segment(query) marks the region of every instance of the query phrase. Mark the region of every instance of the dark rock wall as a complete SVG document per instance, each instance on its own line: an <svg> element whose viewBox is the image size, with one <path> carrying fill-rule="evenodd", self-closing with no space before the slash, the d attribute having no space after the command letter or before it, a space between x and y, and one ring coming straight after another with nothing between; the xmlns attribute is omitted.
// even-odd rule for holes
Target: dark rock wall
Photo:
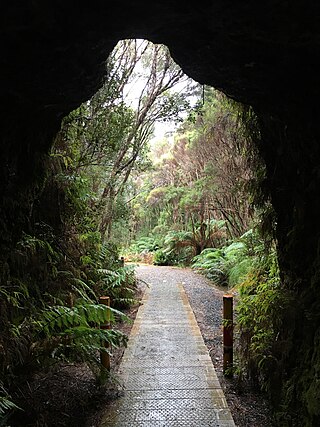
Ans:
<svg viewBox="0 0 320 427"><path fill-rule="evenodd" d="M292 322L283 329L283 337L292 336L298 351L290 351L286 358L286 381L295 381L298 401L303 402L305 412L312 414L309 419L314 421L320 412L320 403L311 397L318 391L316 380L318 373L320 295L319 290L320 185L319 120L319 40L319 4L313 1L298 1L272 0L263 3L251 0L243 2L205 0L192 3L171 0L123 2L64 0L28 0L22 1L13 0L1 5L1 84L1 150L0 171L1 193L1 248L3 257L23 228L27 227L35 195L40 191L45 167L45 155L64 115L92 95L100 85L105 71L104 60L120 38L144 38L168 45L175 59L189 75L200 82L214 86L239 101L253 106L259 118L262 132L261 152L266 162L268 174L267 180L278 219L277 232L282 273L285 285L294 292L298 302ZM305 363L305 375L296 376L295 367Z"/></svg>
<svg viewBox="0 0 320 427"><path fill-rule="evenodd" d="M275 402L279 407L279 402L286 404L290 401L291 411L297 411L301 424L296 421L291 425L315 426L320 424L320 349L319 345L320 321L320 295L319 291L320 271L319 267L320 231L319 215L320 207L320 137L319 120L313 102L317 100L312 97L306 97L304 103L302 98L299 108L288 106L285 116L281 119L262 114L260 114L264 147L262 151L268 167L268 183L271 189L273 205L277 214L277 237L279 245L279 258L284 286L288 289L288 297L293 296L292 305L290 309L282 313L283 323L279 339L283 346L278 350L279 371L275 372L274 394ZM301 405L308 414L304 419ZM283 385L284 394L279 393Z"/></svg>

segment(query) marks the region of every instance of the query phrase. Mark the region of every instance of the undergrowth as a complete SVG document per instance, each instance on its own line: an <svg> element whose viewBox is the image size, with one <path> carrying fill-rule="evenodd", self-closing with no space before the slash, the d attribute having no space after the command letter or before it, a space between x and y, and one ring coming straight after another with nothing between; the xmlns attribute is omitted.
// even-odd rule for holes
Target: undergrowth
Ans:
<svg viewBox="0 0 320 427"><path fill-rule="evenodd" d="M283 312L290 303L290 298L281 285L276 250L274 246L266 247L264 241L256 230L250 230L237 240L225 247L205 249L200 255L194 258L193 267L208 277L215 285L224 286L236 295L236 321L235 332L237 353L234 368L239 379L247 378L262 389L268 392L271 386L272 375L278 362L276 355L281 344L279 340L279 332L283 326Z"/></svg>
<svg viewBox="0 0 320 427"><path fill-rule="evenodd" d="M153 236L141 237L131 244L128 250L129 258L143 261L147 254L152 254L152 260L153 264L161 266L168 265L177 265L181 266L190 265L195 255L200 253L204 247L205 249L214 242L220 245L225 239L225 221L212 219L209 221L202 221L188 230L167 230L165 234L158 234L155 232ZM154 231L161 228L157 226Z"/></svg>
<svg viewBox="0 0 320 427"><path fill-rule="evenodd" d="M115 322L127 319L119 310L129 306L134 300L135 280L133 267L123 267L119 261L118 247L109 242L103 243L100 233L96 231L94 222L88 218L87 200L81 198L75 187L79 183L71 182L66 186L65 180L47 178L47 186L42 195L47 203L46 194L59 193L59 203L52 205L52 210L35 211L28 232L23 233L6 258L1 261L0 280L0 427L8 424L16 411L30 411L19 392L22 384L26 383L39 372L47 372L60 363L86 363L95 375L98 383L103 378L107 378L100 364L100 352L110 352L112 348L126 345L127 337L114 327ZM98 327L109 319L108 309L99 304L100 295L111 296L111 329L101 329ZM78 202L75 207L74 197Z"/></svg>

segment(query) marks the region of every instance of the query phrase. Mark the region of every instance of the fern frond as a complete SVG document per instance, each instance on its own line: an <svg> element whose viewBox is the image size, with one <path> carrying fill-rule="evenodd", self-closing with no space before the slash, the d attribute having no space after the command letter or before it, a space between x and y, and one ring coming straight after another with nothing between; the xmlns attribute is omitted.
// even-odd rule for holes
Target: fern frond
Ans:
<svg viewBox="0 0 320 427"><path fill-rule="evenodd" d="M99 324L109 321L113 322L116 316L124 320L128 320L128 317L120 311L113 308L107 308L103 304L87 303L87 301L79 302L73 307L59 306L55 306L43 311L40 320L34 322L42 332L49 336L55 333L70 327L89 327L90 323Z"/></svg>
<svg viewBox="0 0 320 427"><path fill-rule="evenodd" d="M8 411L15 409L21 409L8 398L9 397L0 396L0 415L2 416Z"/></svg>
<svg viewBox="0 0 320 427"><path fill-rule="evenodd" d="M79 294L79 296L86 300L90 300L90 295L92 299L97 300L97 297L95 293L92 288L87 285L83 280L77 278L73 278L72 281L72 289Z"/></svg>
<svg viewBox="0 0 320 427"><path fill-rule="evenodd" d="M14 403L11 399L12 399L10 395L8 394L3 385L4 384L0 382L0 391L2 395L1 397L0 395L0 426L4 426L3 422L5 423L7 418L8 418L9 413L14 410L21 410L21 408Z"/></svg>
<svg viewBox="0 0 320 427"><path fill-rule="evenodd" d="M78 326L73 328L67 329L62 333L74 340L73 345L74 345L76 341L81 342L81 345L85 347L89 351L96 350L103 351L105 348L102 343L105 342L114 347L118 347L122 345L126 345L127 340L127 336L121 332L112 329L106 330L98 329L87 327L82 326Z"/></svg>

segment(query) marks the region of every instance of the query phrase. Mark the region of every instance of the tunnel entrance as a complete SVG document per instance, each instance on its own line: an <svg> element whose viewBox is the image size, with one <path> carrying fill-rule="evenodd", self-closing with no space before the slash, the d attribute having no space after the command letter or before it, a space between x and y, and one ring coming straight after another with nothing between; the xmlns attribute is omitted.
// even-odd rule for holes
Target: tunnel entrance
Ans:
<svg viewBox="0 0 320 427"><path fill-rule="evenodd" d="M54 7L47 2L28 2L22 5L11 2L2 9L2 54L1 163L1 289L5 296L8 288L14 293L21 277L13 272L22 268L34 271L29 262L36 246L41 253L44 244L32 237L32 215L42 188L48 150L64 116L93 94L101 83L106 55L120 38L143 37L168 45L173 56L186 73L198 81L221 89L229 96L253 107L258 119L261 137L257 146L266 164L266 176L261 185L261 196L270 195L277 222L270 215L269 230L273 228L278 244L280 269L283 286L288 295L289 307L283 311L278 323L279 331L273 355L277 365L272 376L272 398L275 404L282 402L285 408L279 416L293 423L296 407L305 424L316 425L319 420L318 385L317 380L319 360L318 320L319 208L319 103L318 66L319 62L318 29L319 6L313 3L290 5L286 2L273 2L263 5L248 2L231 7L217 2L200 5L170 4L164 0L151 5L142 1L128 6L102 4L92 7L83 2L61 2ZM7 297L1 321L7 324L19 303ZM45 266L37 277L44 278L55 257L48 261L44 251L40 263ZM57 189L56 197L49 203L64 203L64 195ZM22 237L24 250L30 250L30 259L20 258ZM9 366L5 357L1 366ZM42 290L47 291L48 282Z"/></svg>

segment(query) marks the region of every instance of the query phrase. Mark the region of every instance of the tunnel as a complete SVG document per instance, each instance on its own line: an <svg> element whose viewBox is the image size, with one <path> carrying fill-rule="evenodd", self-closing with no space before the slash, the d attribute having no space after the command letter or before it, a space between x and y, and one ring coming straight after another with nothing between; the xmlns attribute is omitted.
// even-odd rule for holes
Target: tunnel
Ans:
<svg viewBox="0 0 320 427"><path fill-rule="evenodd" d="M275 404L283 404L290 412L300 407L312 426L320 422L320 296L319 288L320 283L320 146L319 23L320 5L312 1L299 2L282 0L233 2L220 0L192 2L162 0L155 2L140 0L133 2L118 2L70 0L30 0L22 2L15 0L1 4L1 162L0 168L1 194L1 264L5 261L14 244L28 227L34 201L41 189L48 151L65 115L93 95L103 82L106 58L118 41L125 38L143 38L167 45L174 59L190 77L201 83L215 87L231 98L254 109L261 133L257 141L258 149L266 165L266 177L261 184L261 193L271 201L275 214L275 229L283 287L294 297L290 309L284 312L281 339L282 347L277 350L278 366L273 379L272 398Z"/></svg>

